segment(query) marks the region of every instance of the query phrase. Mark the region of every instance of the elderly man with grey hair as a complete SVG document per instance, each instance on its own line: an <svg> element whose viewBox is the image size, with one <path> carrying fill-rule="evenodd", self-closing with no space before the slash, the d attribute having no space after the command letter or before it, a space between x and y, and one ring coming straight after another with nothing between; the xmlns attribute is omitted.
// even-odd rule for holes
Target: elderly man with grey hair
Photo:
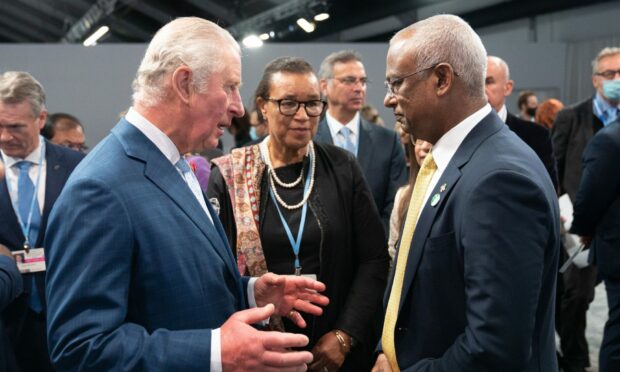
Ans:
<svg viewBox="0 0 620 372"><path fill-rule="evenodd" d="M367 83L368 79L359 53L349 50L342 50L328 55L321 64L319 76L322 93L328 101L328 108L324 118L320 122L314 140L318 142L333 144L353 153L359 162L380 214L386 235L396 192L407 181L407 171L403 149L395 131L374 124L362 118L360 112L365 103Z"/></svg>
<svg viewBox="0 0 620 372"><path fill-rule="evenodd" d="M213 148L233 117L241 117L244 112L239 91L241 80L240 47L229 33L213 23L199 18L188 17L174 20L158 31L148 47L133 84L133 106L103 141L91 151L69 181L50 217L48 236L49 247L47 289L49 299L48 336L52 360L59 370L126 371L185 371L304 370L313 357L310 352L293 350L308 343L307 336L277 332L263 332L251 327L275 314L288 317L301 328L307 325L298 311L320 315L328 300L318 292L325 290L324 284L305 277L268 274L253 279L241 277L219 219L203 194L196 178L182 154Z"/></svg>
<svg viewBox="0 0 620 372"><path fill-rule="evenodd" d="M6 175L0 182L0 244L6 246L15 254L25 254L42 262L45 260L44 243L46 224L50 211L70 174L81 159L83 155L48 142L39 135L40 129L44 126L47 115L44 90L40 83L26 72L10 71L0 75L0 152ZM22 270L24 294L11 301L3 312L1 321L7 326L8 341L0 344L13 363L8 370L37 371L51 371L46 339L46 299L44 295L45 264Z"/></svg>
<svg viewBox="0 0 620 372"><path fill-rule="evenodd" d="M554 334L554 301L559 248L559 211L554 187L543 165L534 152L507 127L488 104L484 91L486 51L479 37L465 21L453 15L439 15L418 22L398 32L390 42L387 58L386 81L388 91L384 101L405 124L403 129L416 138L430 142L434 146L424 160L416 180L386 296L385 321L375 371L557 371Z"/></svg>

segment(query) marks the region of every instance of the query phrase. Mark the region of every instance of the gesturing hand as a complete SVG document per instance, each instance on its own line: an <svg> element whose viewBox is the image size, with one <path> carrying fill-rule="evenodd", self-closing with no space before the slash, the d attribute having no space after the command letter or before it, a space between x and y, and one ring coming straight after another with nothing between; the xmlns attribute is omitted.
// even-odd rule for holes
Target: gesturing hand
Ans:
<svg viewBox="0 0 620 372"><path fill-rule="evenodd" d="M316 305L325 306L329 303L329 299L325 296L317 292L325 291L325 285L318 281L308 278L300 276L290 276L278 275L271 273L267 273L260 277L256 282L254 288L256 302L259 307L271 303L275 305L275 313L281 316L288 316L298 327L305 328L306 323L302 316L295 310L302 311L317 316L322 314L322 309Z"/></svg>
<svg viewBox="0 0 620 372"><path fill-rule="evenodd" d="M314 371L337 371L344 362L346 355L342 350L342 346L335 335L334 331L331 331L322 336L312 350L314 358L313 362L309 366L309 370Z"/></svg>
<svg viewBox="0 0 620 372"><path fill-rule="evenodd" d="M221 355L223 371L306 371L306 363L312 362L312 353L305 351L290 351L289 349L295 347L302 347L308 344L308 338L304 335L276 332L263 332L257 330L250 325L269 318L274 312L274 306L270 304L264 307L250 309L234 313L221 327Z"/></svg>

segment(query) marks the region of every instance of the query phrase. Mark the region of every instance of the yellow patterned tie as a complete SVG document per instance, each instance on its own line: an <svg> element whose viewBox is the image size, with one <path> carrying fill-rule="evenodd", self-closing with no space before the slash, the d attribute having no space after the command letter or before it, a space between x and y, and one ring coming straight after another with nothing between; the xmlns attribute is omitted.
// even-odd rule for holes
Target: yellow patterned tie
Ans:
<svg viewBox="0 0 620 372"><path fill-rule="evenodd" d="M387 307L381 340L383 351L391 365L393 371L400 371L397 363L394 339L394 333L399 307L404 277L411 243L426 191L437 168L430 151L424 161L416 179L401 238L393 282Z"/></svg>

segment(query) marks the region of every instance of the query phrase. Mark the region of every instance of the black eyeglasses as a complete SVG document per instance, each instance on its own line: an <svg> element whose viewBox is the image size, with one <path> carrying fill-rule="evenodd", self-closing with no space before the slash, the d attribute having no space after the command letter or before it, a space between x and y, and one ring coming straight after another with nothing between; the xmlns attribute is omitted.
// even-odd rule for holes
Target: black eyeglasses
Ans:
<svg viewBox="0 0 620 372"><path fill-rule="evenodd" d="M343 77L334 77L330 79L337 80L340 82L345 85L352 86L358 83L359 82L362 86L366 86L369 82L368 78L366 77L362 77L358 78L354 76L347 76Z"/></svg>
<svg viewBox="0 0 620 372"><path fill-rule="evenodd" d="M406 79L422 72L436 67L439 64L435 64L435 65L418 70L414 72L401 77L392 78L390 79L386 79L384 83L388 92L388 94L392 95L396 95L396 93L404 81Z"/></svg>
<svg viewBox="0 0 620 372"><path fill-rule="evenodd" d="M281 99L267 98L267 102L268 101L274 102L278 104L278 108L280 113L285 116L295 116L301 106L303 105L306 113L310 117L317 117L321 115L326 107L326 102L321 100L298 101L290 99Z"/></svg>
<svg viewBox="0 0 620 372"><path fill-rule="evenodd" d="M595 75L600 76L607 80L609 80L614 79L617 74L620 75L620 70L605 70L607 71L599 72L595 73Z"/></svg>

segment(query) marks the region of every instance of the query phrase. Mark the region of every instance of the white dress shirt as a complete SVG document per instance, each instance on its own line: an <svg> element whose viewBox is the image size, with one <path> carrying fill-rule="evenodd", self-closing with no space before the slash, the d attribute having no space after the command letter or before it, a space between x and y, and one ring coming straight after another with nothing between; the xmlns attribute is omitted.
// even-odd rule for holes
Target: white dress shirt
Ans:
<svg viewBox="0 0 620 372"><path fill-rule="evenodd" d="M124 118L143 133L162 153L172 164L186 183L187 183L182 173L175 165L181 156L176 146L169 137L147 119L131 107ZM210 371L215 372L222 372L221 353L221 328L212 329L211 338L211 350ZM249 307L257 307L254 295L254 287L255 283L258 278L252 278L249 282L247 290ZM209 219L213 224L213 220L209 212L203 195L198 196L192 191L198 200Z"/></svg>
<svg viewBox="0 0 620 372"><path fill-rule="evenodd" d="M491 112L491 106L487 103L485 106L474 113L455 126L447 132L433 145L432 150L433 158L437 166L437 168L426 191L423 206L427 201L450 161L466 137L479 122ZM420 208L420 215L424 208Z"/></svg>
<svg viewBox="0 0 620 372"><path fill-rule="evenodd" d="M340 133L341 127L346 126L350 131L349 139L352 143L357 151L359 148L360 118L360 114L358 111L355 115L348 123L341 123L331 115L329 111L327 111L325 116L334 144L342 148L345 148L344 144L345 140L344 136Z"/></svg>
<svg viewBox="0 0 620 372"><path fill-rule="evenodd" d="M497 113L501 120L505 123L506 123L507 117L507 109L505 105L506 104L504 104L501 109Z"/></svg>
<svg viewBox="0 0 620 372"><path fill-rule="evenodd" d="M47 163L45 154L42 154L43 148L43 139L39 136L39 142L37 147L24 159L11 157L5 154L4 151L0 151L5 167L5 176L10 192L10 197L14 207L18 205L18 178L20 171L18 167L14 166L17 163L24 160L31 162L28 174L35 188L39 177L39 172L41 172L37 194L37 202L41 216L44 207L46 184L46 167ZM19 213L16 209L15 214Z"/></svg>

